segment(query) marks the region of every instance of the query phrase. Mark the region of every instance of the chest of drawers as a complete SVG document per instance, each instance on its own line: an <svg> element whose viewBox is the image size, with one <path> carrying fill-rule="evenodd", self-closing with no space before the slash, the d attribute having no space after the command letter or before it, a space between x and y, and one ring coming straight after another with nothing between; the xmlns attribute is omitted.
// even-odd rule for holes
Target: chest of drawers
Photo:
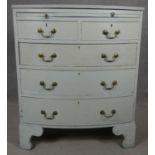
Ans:
<svg viewBox="0 0 155 155"><path fill-rule="evenodd" d="M136 99L137 83L139 59L143 8L135 7L101 6L71 5L13 5L14 30L17 72L20 122L19 127L20 147L30 150L32 146L31 141L31 136L41 136L43 132L43 128L73 128L71 129L112 127L114 135L123 135L124 139L122 145L127 148L135 145L135 113Z"/></svg>

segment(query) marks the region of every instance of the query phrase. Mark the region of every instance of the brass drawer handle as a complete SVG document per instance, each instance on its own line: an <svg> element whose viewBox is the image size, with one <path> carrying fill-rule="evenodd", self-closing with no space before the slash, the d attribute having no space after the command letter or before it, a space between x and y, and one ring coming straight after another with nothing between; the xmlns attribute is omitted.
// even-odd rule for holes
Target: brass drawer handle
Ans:
<svg viewBox="0 0 155 155"><path fill-rule="evenodd" d="M42 59L42 61L47 62L53 62L54 58L58 57L57 56L56 53L52 53L54 54L50 55L50 59L49 60L45 60L45 58L44 54L39 53L38 56L38 57Z"/></svg>
<svg viewBox="0 0 155 155"><path fill-rule="evenodd" d="M116 110L113 109L110 114L105 114L107 113L103 110L100 111L100 115L105 116L103 117L109 118L113 117L116 113Z"/></svg>
<svg viewBox="0 0 155 155"><path fill-rule="evenodd" d="M55 89L55 88L58 84L59 83L55 82L52 83L50 88L48 88L46 87L46 83L44 81L40 81L40 85L46 90L50 91Z"/></svg>
<svg viewBox="0 0 155 155"><path fill-rule="evenodd" d="M44 34L44 30L41 28L39 28L37 32L41 34L44 38L49 38L54 37L52 36L56 33L56 29L55 28L50 31L49 34L49 35Z"/></svg>
<svg viewBox="0 0 155 155"><path fill-rule="evenodd" d="M58 113L57 111L53 111L52 114L48 115L46 111L45 110L41 110L40 114L41 113L46 119L51 119L49 120L55 119L55 116L59 114Z"/></svg>
<svg viewBox="0 0 155 155"><path fill-rule="evenodd" d="M111 87L107 87L107 85L105 81L103 81L100 83L102 87L103 86L105 89L106 90L111 90L117 85L117 81L113 81L111 85Z"/></svg>
<svg viewBox="0 0 155 155"><path fill-rule="evenodd" d="M102 34L103 32L103 35L105 35L107 39L114 39L120 34L120 30L116 30L113 35L113 37L107 30L103 30Z"/></svg>
<svg viewBox="0 0 155 155"><path fill-rule="evenodd" d="M108 59L108 56L105 54L101 54L101 58L103 58L105 62L110 62L108 63L113 62L117 59L116 58L120 57L119 56L118 54L114 54L112 58L113 59Z"/></svg>

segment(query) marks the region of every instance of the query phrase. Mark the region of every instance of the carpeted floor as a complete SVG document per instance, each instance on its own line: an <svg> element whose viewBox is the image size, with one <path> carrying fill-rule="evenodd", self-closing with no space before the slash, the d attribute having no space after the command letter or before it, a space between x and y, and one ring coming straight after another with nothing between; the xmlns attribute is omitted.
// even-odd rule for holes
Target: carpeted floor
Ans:
<svg viewBox="0 0 155 155"><path fill-rule="evenodd" d="M20 149L18 145L18 105L16 99L8 99L8 155L147 155L148 150L147 129L147 100L145 98L138 102L137 107L136 120L137 124L136 147L129 149L124 149L119 146L120 142L121 144L122 137L117 137L112 134L111 128L102 129L88 130L48 130L46 129L42 137L36 138L31 138L36 147L29 151Z"/></svg>

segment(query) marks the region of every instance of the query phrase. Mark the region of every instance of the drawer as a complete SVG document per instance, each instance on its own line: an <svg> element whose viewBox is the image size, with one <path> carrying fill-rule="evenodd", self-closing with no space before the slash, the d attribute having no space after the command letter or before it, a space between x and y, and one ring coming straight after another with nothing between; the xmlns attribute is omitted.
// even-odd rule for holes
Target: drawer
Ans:
<svg viewBox="0 0 155 155"><path fill-rule="evenodd" d="M82 45L80 49L81 53L79 60L79 64L81 61L82 65L83 66L104 66L130 66L130 65L132 66L136 64L137 54L137 45L135 44L105 44L103 45Z"/></svg>
<svg viewBox="0 0 155 155"><path fill-rule="evenodd" d="M63 101L57 100L51 100L35 99L22 97L21 101L23 112L23 121L26 123L44 124L47 125L73 125L75 124L76 116L75 112L76 112L74 101L70 100L61 100Z"/></svg>
<svg viewBox="0 0 155 155"><path fill-rule="evenodd" d="M27 39L44 39L61 40L77 40L78 36L78 30L77 23L75 22L67 21L69 22L53 21L46 21L48 22L40 21L17 21L17 28L18 38Z"/></svg>
<svg viewBox="0 0 155 155"><path fill-rule="evenodd" d="M77 118L78 119L77 124L80 125L99 125L108 124L123 123L127 122L132 121L133 117L134 106L134 99L131 95L130 97L126 97L109 99L108 98L104 99L80 100L79 103L78 108L77 108L79 112L78 114L79 114Z"/></svg>
<svg viewBox="0 0 155 155"><path fill-rule="evenodd" d="M95 100L78 100L80 101L74 100L56 100L38 99L28 98L22 97L21 103L22 101L23 117L23 121L26 123L31 123L49 125L60 125L65 126L70 125L74 126L78 125L85 125L83 126L90 125L102 125L107 124L122 123L131 121L133 118L133 111L134 99L131 95L131 97L117 98L113 99Z"/></svg>
<svg viewBox="0 0 155 155"><path fill-rule="evenodd" d="M66 18L74 17L78 18L81 17L86 18L84 17L93 18L112 18L112 19L119 18L119 19L126 18L138 18L140 17L140 13L139 11L115 10L111 10L113 9L107 10L108 9L102 10L98 10L100 9L95 10L85 9L70 9L72 10L61 9L47 10L47 9L43 11L42 9L42 11L39 9L35 9L35 11L24 11L20 12L20 11L16 13L16 17L17 19L34 20L52 20L54 18Z"/></svg>
<svg viewBox="0 0 155 155"><path fill-rule="evenodd" d="M80 67L86 66L90 67L91 66L121 66L121 65L125 66L134 65L136 64L137 46L136 44L115 44L111 45L107 44L103 45L69 45L47 44L39 44L25 43L21 43L19 44L20 52L20 64L22 65L47 66L82 66Z"/></svg>
<svg viewBox="0 0 155 155"><path fill-rule="evenodd" d="M82 40L95 40L93 41L102 40L137 40L139 38L140 28L140 23L138 22L110 22L106 21L108 22L83 22L82 25Z"/></svg>
<svg viewBox="0 0 155 155"><path fill-rule="evenodd" d="M55 97L63 97L61 98L67 97L71 98L82 97L90 98L95 97L113 97L126 96L130 95L134 93L135 77L135 69L120 70L98 71L61 71L39 70L27 70L21 69L21 91L23 96L31 96L52 98Z"/></svg>

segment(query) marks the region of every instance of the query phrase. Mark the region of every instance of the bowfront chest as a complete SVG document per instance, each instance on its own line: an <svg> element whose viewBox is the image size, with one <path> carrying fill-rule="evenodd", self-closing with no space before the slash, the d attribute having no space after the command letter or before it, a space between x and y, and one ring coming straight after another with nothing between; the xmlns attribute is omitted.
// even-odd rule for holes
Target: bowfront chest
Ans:
<svg viewBox="0 0 155 155"><path fill-rule="evenodd" d="M32 145L30 140L32 136L41 136L43 132L43 128L73 128L71 129L112 127L114 135L123 135L124 139L122 145L125 147L132 147L135 143L135 113L136 99L137 83L139 59L142 21L143 8L135 7L103 6L69 5L13 5L14 30L18 86L19 104L19 111L20 121L19 128L20 146L25 149L31 149Z"/></svg>

